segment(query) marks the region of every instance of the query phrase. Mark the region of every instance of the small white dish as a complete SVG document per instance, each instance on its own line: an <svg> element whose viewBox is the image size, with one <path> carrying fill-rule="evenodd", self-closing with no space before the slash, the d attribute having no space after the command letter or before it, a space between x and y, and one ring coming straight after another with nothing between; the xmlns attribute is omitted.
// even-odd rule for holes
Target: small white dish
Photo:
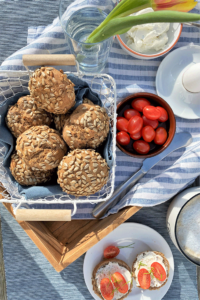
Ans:
<svg viewBox="0 0 200 300"><path fill-rule="evenodd" d="M175 115L187 119L196 119L200 118L200 93L192 93L186 90L183 84L183 76L186 70L188 70L191 66L195 64L200 63L200 46L191 44L187 46L176 49L163 59L158 69L156 77L156 84L157 94L165 100L171 107Z"/></svg>
<svg viewBox="0 0 200 300"><path fill-rule="evenodd" d="M161 300L164 296L168 290L172 282L174 271L174 262L172 253L167 243L164 239L159 233L147 226L141 224L133 223L124 223L118 227L95 245L91 249L87 251L84 261L83 270L85 282L87 287L94 299L99 300L101 299L94 293L91 279L93 270L98 263L103 260L103 252L106 247L110 245L122 246L130 244L134 242L134 248L124 248L120 249L120 253L116 258L120 259L124 261L131 267L133 262L138 254L144 251L149 250L153 250L158 251L163 253L168 260L170 265L170 270L168 280L164 286L158 290L143 290L137 287L136 286L135 280L133 280L133 288L131 293L127 296L126 300Z"/></svg>
<svg viewBox="0 0 200 300"><path fill-rule="evenodd" d="M145 59L147 60L156 58L161 56L165 54L171 50L175 45L178 41L181 34L183 25L179 23L171 23L170 26L169 30L167 33L169 39L167 44L166 44L164 49L158 51L154 50L150 50L144 53L140 53L133 50L127 46L127 42L126 33L125 34L117 35L117 38L121 47L130 55L137 58L141 59Z"/></svg>

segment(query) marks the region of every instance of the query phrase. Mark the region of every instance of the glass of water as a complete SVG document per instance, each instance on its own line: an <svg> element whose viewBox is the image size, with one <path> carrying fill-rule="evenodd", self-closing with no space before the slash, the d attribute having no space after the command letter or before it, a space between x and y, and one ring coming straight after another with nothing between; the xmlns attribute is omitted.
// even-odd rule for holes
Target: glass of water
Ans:
<svg viewBox="0 0 200 300"><path fill-rule="evenodd" d="M59 11L59 16L62 28L63 28L68 44L69 44L71 53L75 55L76 59L79 64L79 69L84 73L100 73L104 69L109 53L113 41L113 37L99 43L95 43L91 44L85 43L86 39L90 34L106 17L114 7L116 3L116 0L77 0L73 1L67 0L60 0Z"/></svg>

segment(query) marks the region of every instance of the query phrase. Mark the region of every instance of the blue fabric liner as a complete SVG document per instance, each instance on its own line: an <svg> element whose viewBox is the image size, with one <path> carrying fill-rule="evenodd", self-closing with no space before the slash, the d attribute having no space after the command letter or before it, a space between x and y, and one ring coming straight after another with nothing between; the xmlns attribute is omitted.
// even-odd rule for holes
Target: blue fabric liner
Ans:
<svg viewBox="0 0 200 300"><path fill-rule="evenodd" d="M62 191L61 187L57 183L57 174L55 173L51 181L47 183L42 186L23 186L16 182L9 169L11 159L11 155L15 147L16 141L10 131L7 127L5 122L5 118L10 105L12 105L16 103L20 97L29 94L25 92L21 92L7 99L5 103L0 107L0 143L6 147L6 153L3 161L3 165L7 171L13 183L18 186L18 190L20 194L24 195L26 199L35 199L43 197L52 196L57 194L61 194L65 195L66 193ZM84 98L88 98L90 100L96 105L103 106L102 102L98 94L92 91L87 83L74 75L70 74L68 77L75 85L76 103L74 107L70 110L72 111L79 105L82 103ZM113 158L111 149L112 135L111 131L110 131L106 140L96 151L100 153L106 161L109 167L111 167L113 163Z"/></svg>

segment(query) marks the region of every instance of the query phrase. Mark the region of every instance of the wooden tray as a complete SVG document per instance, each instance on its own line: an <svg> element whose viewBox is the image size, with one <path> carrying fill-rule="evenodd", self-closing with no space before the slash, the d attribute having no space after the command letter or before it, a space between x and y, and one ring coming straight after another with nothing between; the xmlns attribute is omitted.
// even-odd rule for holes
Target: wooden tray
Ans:
<svg viewBox="0 0 200 300"><path fill-rule="evenodd" d="M61 271L83 254L100 240L137 212L142 207L128 207L123 209L119 212L101 220L73 220L69 222L33 222L17 221L27 234L55 269L58 273ZM3 204L11 214L14 217L11 204L7 203L3 203ZM4 199L3 198L1 193L5 190L0 186L0 199Z"/></svg>

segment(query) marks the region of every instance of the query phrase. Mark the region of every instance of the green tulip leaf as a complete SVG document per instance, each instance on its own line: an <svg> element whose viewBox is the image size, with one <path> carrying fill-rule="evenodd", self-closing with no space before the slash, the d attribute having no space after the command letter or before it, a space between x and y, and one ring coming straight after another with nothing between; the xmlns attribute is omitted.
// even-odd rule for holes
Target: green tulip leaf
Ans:
<svg viewBox="0 0 200 300"><path fill-rule="evenodd" d="M87 40L87 43L97 43L107 39L115 35L125 33L129 30L134 26L149 23L175 23L192 22L200 20L200 15L192 13L187 13L172 11L157 11L155 12L148 13L141 15L136 16L120 17L116 17L112 19L102 26L96 27L96 33L94 30L92 36L91 34Z"/></svg>

